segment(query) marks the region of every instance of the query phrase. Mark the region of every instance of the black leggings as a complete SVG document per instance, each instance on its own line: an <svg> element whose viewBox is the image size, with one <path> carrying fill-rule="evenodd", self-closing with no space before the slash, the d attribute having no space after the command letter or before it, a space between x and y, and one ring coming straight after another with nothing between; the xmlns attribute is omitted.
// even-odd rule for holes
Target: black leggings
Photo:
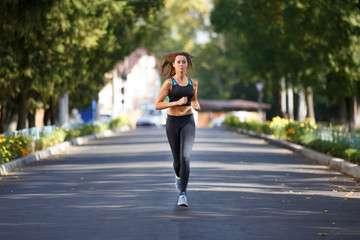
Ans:
<svg viewBox="0 0 360 240"><path fill-rule="evenodd" d="M186 192L186 190L188 183L190 171L190 155L193 145L195 137L195 123L194 119L193 114L182 116L176 116L168 115L167 119L166 128L167 137L172 151L174 161L173 165L175 173L180 179L181 188L181 192Z"/></svg>

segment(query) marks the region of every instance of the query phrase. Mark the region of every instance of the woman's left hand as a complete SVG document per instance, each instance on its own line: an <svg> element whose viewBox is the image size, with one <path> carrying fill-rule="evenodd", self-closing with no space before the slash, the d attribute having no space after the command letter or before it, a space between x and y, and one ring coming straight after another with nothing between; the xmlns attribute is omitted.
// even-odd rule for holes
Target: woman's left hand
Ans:
<svg viewBox="0 0 360 240"><path fill-rule="evenodd" d="M200 111L201 109L200 105L197 101L193 106L193 109L197 111Z"/></svg>

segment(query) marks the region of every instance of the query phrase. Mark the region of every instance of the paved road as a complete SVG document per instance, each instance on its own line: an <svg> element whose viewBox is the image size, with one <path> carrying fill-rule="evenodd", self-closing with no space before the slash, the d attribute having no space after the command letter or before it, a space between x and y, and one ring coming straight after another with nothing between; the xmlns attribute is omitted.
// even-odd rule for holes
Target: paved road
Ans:
<svg viewBox="0 0 360 240"><path fill-rule="evenodd" d="M164 129L149 129L145 128L123 133L118 136L94 141L87 145L71 148L68 152L35 164L0 179L0 239L139 239L143 240L160 239L170 240L185 239L261 239L291 240L326 239L360 239L360 196L358 182L324 166L317 165L287 150L269 144L261 140L214 129L198 129L191 162L191 174L188 192L190 208L181 208L176 205L178 195L173 183L173 174L170 151L165 135Z"/></svg>

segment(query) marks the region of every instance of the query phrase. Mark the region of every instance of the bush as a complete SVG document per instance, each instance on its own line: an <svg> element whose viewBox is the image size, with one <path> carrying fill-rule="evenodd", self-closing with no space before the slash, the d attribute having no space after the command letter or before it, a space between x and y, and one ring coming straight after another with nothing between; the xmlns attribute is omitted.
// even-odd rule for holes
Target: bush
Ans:
<svg viewBox="0 0 360 240"><path fill-rule="evenodd" d="M270 124L270 123L272 123L267 121L266 123L262 123L261 126L261 132L265 134L271 135L273 134L273 130L271 129Z"/></svg>
<svg viewBox="0 0 360 240"><path fill-rule="evenodd" d="M261 123L254 121L250 121L240 122L238 118L234 116L227 116L223 124L261 133L270 134L279 139L283 139L303 145L318 151L356 163L360 163L360 151L354 148L348 143L342 140L335 142L320 139L320 137L316 136L313 132L317 127L314 121L310 119L306 119L303 123L278 117L273 118L272 122ZM337 128L341 128L338 125Z"/></svg>
<svg viewBox="0 0 360 240"><path fill-rule="evenodd" d="M0 160L0 164L2 164L14 159L26 156L28 154L29 142L29 141L25 136L19 135L15 137L11 135L9 136L0 136L0 155L1 153Z"/></svg>
<svg viewBox="0 0 360 240"><path fill-rule="evenodd" d="M289 122L289 120L278 117L274 117L276 118L273 118L271 124L270 122L270 127L272 130L274 137L280 139L286 139L287 137L286 131L285 128L286 126Z"/></svg>
<svg viewBox="0 0 360 240"><path fill-rule="evenodd" d="M80 126L80 127L68 129L58 128L49 135L42 133L40 135L40 139L33 141L33 137L27 137L23 135L18 135L17 137L11 136L0 136L0 164L2 164L18 158L23 157L32 152L44 149L62 142L70 140L77 137L89 135L102 132L106 130L110 127L114 128L118 128L126 125L130 125L130 121L125 117L121 117L114 120L108 124L95 125L89 124Z"/></svg>
<svg viewBox="0 0 360 240"><path fill-rule="evenodd" d="M65 129L65 141L68 141L80 136L80 130L77 128L71 128L69 129Z"/></svg>
<svg viewBox="0 0 360 240"><path fill-rule="evenodd" d="M238 117L230 115L227 115L223 124L226 125L236 127L240 127L241 123Z"/></svg>
<svg viewBox="0 0 360 240"><path fill-rule="evenodd" d="M344 154L344 158L351 161L355 163L360 163L360 152L353 148L349 148L345 150L343 156Z"/></svg>
<svg viewBox="0 0 360 240"><path fill-rule="evenodd" d="M66 137L66 132L63 128L59 128L57 127L55 131L54 131L49 135L43 135L43 133L40 137L40 139L35 141L35 150L41 150L51 146L55 145L64 141Z"/></svg>
<svg viewBox="0 0 360 240"><path fill-rule="evenodd" d="M305 146L309 146L309 144L312 144L310 143L318 139L319 139L315 134L308 132L305 133L301 136L299 138L299 142L300 144Z"/></svg>
<svg viewBox="0 0 360 240"><path fill-rule="evenodd" d="M112 120L109 125L110 129L115 129L125 126L130 126L131 124L129 118L124 116L120 116L117 118Z"/></svg>

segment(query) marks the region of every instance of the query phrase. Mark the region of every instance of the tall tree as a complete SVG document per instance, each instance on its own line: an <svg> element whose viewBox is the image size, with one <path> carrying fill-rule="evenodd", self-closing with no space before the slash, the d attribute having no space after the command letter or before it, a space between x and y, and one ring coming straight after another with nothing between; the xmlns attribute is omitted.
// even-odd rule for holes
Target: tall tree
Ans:
<svg viewBox="0 0 360 240"><path fill-rule="evenodd" d="M358 2L354 0L348 0L344 1L336 0L330 2L325 0L315 1L305 0L287 1L283 0L277 1L233 1L217 0L211 18L216 31L224 34L225 38L235 39L234 44L240 56L240 60L252 75L262 77L271 87L273 93L279 88L279 81L281 76L287 76L291 73L290 83L297 89L303 88L308 89L308 93L321 93L326 94L330 102L336 102L339 98L350 97L354 95L355 84L358 80L358 75L353 73L358 71L359 55L357 50L353 50L359 37L357 33L359 29L359 13ZM332 85L341 91L332 91ZM225 14L229 17L224 18Z"/></svg>
<svg viewBox="0 0 360 240"><path fill-rule="evenodd" d="M162 0L131 1L100 0L96 1L76 0L53 0L9 1L5 0L0 3L0 9L4 10L0 20L0 62L0 88L1 93L0 102L2 112L1 116L2 120L7 113L3 113L3 109L8 109L14 101L18 103L18 129L24 128L26 117L37 107L39 101L43 102L45 106L56 106L59 96L66 92L70 94L74 106L82 106L87 102L95 98L104 81L103 73L112 68L115 62L125 56L140 44L152 42L146 39L154 34L152 24L157 21L157 12L163 5Z"/></svg>

